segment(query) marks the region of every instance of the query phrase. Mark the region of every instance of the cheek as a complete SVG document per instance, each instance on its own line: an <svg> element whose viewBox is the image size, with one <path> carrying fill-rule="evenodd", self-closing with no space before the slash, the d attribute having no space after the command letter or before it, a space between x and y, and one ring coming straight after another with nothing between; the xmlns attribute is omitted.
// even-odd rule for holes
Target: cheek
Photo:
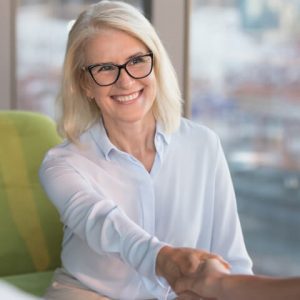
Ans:
<svg viewBox="0 0 300 300"><path fill-rule="evenodd" d="M149 93L155 98L156 98L157 90L157 83L156 78L154 74L155 73L150 73L152 74L148 77L147 78L147 82L145 83L148 87L149 89Z"/></svg>
<svg viewBox="0 0 300 300"><path fill-rule="evenodd" d="M111 87L104 87L94 86L91 90L94 98L96 99L98 103L104 102L105 100L109 95Z"/></svg>

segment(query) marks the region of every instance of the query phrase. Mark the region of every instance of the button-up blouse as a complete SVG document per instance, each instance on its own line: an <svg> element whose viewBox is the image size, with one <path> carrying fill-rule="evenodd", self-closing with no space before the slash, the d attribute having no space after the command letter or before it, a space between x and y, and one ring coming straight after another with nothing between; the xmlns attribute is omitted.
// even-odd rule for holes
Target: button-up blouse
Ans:
<svg viewBox="0 0 300 300"><path fill-rule="evenodd" d="M155 137L156 156L150 173L134 156L121 151L112 144L101 121L82 134L79 146L66 141L52 149L47 153L40 170L40 178L43 186L50 199L59 211L64 228L64 236L62 248L62 262L65 269L89 288L112 299L174 299L176 295L162 278L155 274L156 255L165 244L177 247L192 247L219 254L231 264L233 273L251 274L252 264L245 247L237 211L235 195L229 171L219 139L210 129L182 118L180 128L172 134L166 134L161 126L157 123Z"/></svg>

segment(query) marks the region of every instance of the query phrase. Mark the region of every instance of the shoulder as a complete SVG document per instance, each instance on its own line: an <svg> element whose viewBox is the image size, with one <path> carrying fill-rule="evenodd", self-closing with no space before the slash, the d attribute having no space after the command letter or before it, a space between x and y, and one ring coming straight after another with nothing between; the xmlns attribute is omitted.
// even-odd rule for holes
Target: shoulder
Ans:
<svg viewBox="0 0 300 300"><path fill-rule="evenodd" d="M222 155L223 151L219 137L214 131L205 126L189 120L182 118L180 126L177 131L172 134L170 140L168 147L167 157L172 161L177 161L180 165L181 170L185 170L185 172L190 172L200 170L215 170L215 167Z"/></svg>
<svg viewBox="0 0 300 300"><path fill-rule="evenodd" d="M94 141L92 138L90 133L91 129L89 129L81 135L79 139L78 144L73 143L66 139L61 143L50 149L48 151L45 156L44 161L44 162L50 160L70 159L75 158L73 159L77 159L80 157L86 157L90 155L91 155L91 153L95 152L97 147L96 146Z"/></svg>
<svg viewBox="0 0 300 300"><path fill-rule="evenodd" d="M179 142L188 142L188 144L191 144L196 146L199 145L203 146L204 144L206 145L217 146L219 143L219 138L217 134L212 130L204 125L201 124L185 118L181 118L180 126L177 132L174 134L174 138Z"/></svg>
<svg viewBox="0 0 300 300"><path fill-rule="evenodd" d="M215 135L214 131L210 129L206 126L200 123L198 123L192 120L182 117L181 120L179 130L186 133L192 133L192 132L211 135Z"/></svg>
<svg viewBox="0 0 300 300"><path fill-rule="evenodd" d="M45 155L40 167L40 173L49 168L53 168L55 166L61 166L74 165L74 161L75 161L81 158L80 157L74 149L76 149L73 144L67 141L65 141L60 144L48 150L48 151Z"/></svg>
<svg viewBox="0 0 300 300"><path fill-rule="evenodd" d="M210 161L211 159L215 159L219 154L222 149L219 137L214 131L203 125L187 119L182 118L179 128L171 135L169 147L169 152L179 157L184 157L189 160L196 161L203 159Z"/></svg>

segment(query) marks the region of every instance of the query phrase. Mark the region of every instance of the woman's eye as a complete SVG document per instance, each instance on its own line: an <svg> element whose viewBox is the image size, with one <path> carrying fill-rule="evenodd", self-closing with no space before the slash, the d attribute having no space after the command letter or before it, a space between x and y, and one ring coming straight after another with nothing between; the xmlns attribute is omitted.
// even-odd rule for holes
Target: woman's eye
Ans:
<svg viewBox="0 0 300 300"><path fill-rule="evenodd" d="M140 57L135 57L132 59L131 60L129 64L133 65L137 64L142 63L145 61L144 58L145 57L142 57L138 56Z"/></svg>
<svg viewBox="0 0 300 300"><path fill-rule="evenodd" d="M100 65L102 66L97 66L99 67L95 68L95 70L97 73L101 72L110 71L114 71L116 67L112 65Z"/></svg>

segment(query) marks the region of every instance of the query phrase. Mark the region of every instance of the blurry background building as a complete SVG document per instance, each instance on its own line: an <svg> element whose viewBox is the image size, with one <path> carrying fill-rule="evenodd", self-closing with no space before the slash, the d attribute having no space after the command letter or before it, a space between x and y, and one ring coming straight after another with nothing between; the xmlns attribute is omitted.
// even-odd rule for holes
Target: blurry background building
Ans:
<svg viewBox="0 0 300 300"><path fill-rule="evenodd" d="M231 170L237 196L241 221L248 250L254 261L254 272L276 275L293 275L300 274L300 104L300 1L290 0L246 0L208 1L194 0L191 21L191 110L192 119L206 124L217 132L221 138Z"/></svg>

